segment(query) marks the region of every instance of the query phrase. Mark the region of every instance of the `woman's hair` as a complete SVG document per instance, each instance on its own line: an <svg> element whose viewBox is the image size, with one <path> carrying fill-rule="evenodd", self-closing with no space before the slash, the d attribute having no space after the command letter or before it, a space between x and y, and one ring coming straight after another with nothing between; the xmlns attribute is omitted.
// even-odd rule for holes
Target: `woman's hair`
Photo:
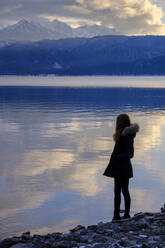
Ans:
<svg viewBox="0 0 165 248"><path fill-rule="evenodd" d="M131 125L130 119L128 115L126 114L121 114L117 116L116 123L115 134L114 132L113 138L115 142L117 141L120 135L124 128Z"/></svg>

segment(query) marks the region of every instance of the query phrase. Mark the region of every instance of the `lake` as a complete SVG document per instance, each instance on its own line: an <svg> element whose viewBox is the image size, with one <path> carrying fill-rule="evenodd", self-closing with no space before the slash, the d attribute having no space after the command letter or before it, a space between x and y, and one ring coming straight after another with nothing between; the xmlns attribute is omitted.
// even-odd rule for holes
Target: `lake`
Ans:
<svg viewBox="0 0 165 248"><path fill-rule="evenodd" d="M124 112L130 115L132 122L137 122L140 126L140 130L135 139L135 155L132 161L134 173L134 178L130 180L130 191L132 199L131 214L142 211L159 211L165 202L164 194L165 184L165 77L52 77L10 77L0 77L0 204L0 239L10 236L16 235L29 230L33 233L43 234L50 232L63 231L65 232L79 224L86 225L96 224L101 221L106 222L111 220L113 213L113 179L101 176L108 163L114 144L112 137L114 132L116 115Z"/></svg>

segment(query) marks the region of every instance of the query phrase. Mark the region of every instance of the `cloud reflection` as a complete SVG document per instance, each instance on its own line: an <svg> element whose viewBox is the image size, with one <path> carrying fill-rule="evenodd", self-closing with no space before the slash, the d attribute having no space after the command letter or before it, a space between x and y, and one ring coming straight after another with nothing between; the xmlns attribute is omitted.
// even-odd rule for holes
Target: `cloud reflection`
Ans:
<svg viewBox="0 0 165 248"><path fill-rule="evenodd" d="M135 178L131 181L131 192L133 199L133 211L156 209L161 201L164 190L165 180L164 173L164 153L163 148L165 144L165 115L163 101L160 102L160 112L158 102L149 109L150 102L144 97L144 93L153 100L156 91L139 91L143 96L144 101L130 103L130 98L135 95L137 89L131 90L109 89L104 92L90 89L82 91L76 90L76 94L80 94L77 101L75 97L75 88L72 93L69 89L56 93L57 89L45 90L43 96L43 89L37 89L25 90L23 99L14 99L0 94L0 148L1 165L0 184L0 215L4 228L9 219L13 217L12 227L18 222L20 226L16 231L20 232L22 227L20 216L21 212L25 217L31 216L29 223L30 229L39 230L47 230L56 224L56 228L68 227L73 219L74 224L84 220L88 223L97 217L110 216L113 210L113 180L103 177L102 173L107 164L114 145L113 136L116 115L129 109L132 120L139 123L140 131L135 140L135 155L133 162ZM98 208L93 212L86 213L86 209L90 201L90 208L97 204ZM32 101L28 98L36 91L39 101L34 96ZM143 204L148 197L149 207ZM32 216L37 216L34 224ZM103 216L98 215L97 211L101 212ZM155 194L159 188L160 194ZM119 97L113 97L114 93ZM69 220L67 216L73 216Z"/></svg>

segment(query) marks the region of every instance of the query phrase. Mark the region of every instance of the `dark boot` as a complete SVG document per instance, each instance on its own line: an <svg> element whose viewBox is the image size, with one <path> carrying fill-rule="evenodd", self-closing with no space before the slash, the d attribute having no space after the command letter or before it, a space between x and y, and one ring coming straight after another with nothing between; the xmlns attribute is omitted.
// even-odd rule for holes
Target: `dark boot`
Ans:
<svg viewBox="0 0 165 248"><path fill-rule="evenodd" d="M128 214L124 214L123 219L130 219L132 217Z"/></svg>
<svg viewBox="0 0 165 248"><path fill-rule="evenodd" d="M120 220L121 220L121 218L119 212L120 211L115 211L114 214L112 221L113 219L113 221Z"/></svg>

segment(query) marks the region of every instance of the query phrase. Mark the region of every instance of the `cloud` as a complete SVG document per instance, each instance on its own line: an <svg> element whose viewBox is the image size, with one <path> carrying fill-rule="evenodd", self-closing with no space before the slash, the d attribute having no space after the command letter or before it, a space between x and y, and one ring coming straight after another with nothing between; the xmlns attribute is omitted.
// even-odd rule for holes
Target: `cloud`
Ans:
<svg viewBox="0 0 165 248"><path fill-rule="evenodd" d="M84 15L82 14L87 15L91 14L91 11L89 9L85 8L84 8L80 6L70 5L72 6L65 6L66 9L71 11L72 12L78 13Z"/></svg>
<svg viewBox="0 0 165 248"><path fill-rule="evenodd" d="M160 207L157 197L156 193L156 191L154 195L153 190L148 190L136 188L131 190L132 202L132 208L136 214L139 210L145 212L153 211L158 211ZM147 202L147 204L144 204L144 202Z"/></svg>
<svg viewBox="0 0 165 248"><path fill-rule="evenodd" d="M22 6L22 4L19 4L15 5L8 7L9 6L5 7L4 8L2 11L2 13L6 13L4 14L10 13L15 9L20 9Z"/></svg>
<svg viewBox="0 0 165 248"><path fill-rule="evenodd" d="M128 35L137 34L165 34L165 23L163 23L164 13L162 5L162 0L157 1L157 4L153 3L152 0L102 0L101 5L99 0L54 0L55 1L47 0L48 1L40 0L36 0L35 2L31 0L27 1L15 0L12 1L8 0L2 0L0 3L0 11L1 17L0 26L18 21L23 18L30 20L39 20L42 18L50 19L57 18L60 20L64 19L69 22L70 25L75 26L82 24L89 24L98 23L113 27L114 27L121 32Z"/></svg>
<svg viewBox="0 0 165 248"><path fill-rule="evenodd" d="M113 25L117 29L122 32L126 34L165 34L165 25L162 21L164 14L163 9L152 3L148 0L103 0L101 6L99 0L84 0L83 2L77 1L82 8L90 10L92 14L92 18L96 20L100 20L102 24L107 25Z"/></svg>

